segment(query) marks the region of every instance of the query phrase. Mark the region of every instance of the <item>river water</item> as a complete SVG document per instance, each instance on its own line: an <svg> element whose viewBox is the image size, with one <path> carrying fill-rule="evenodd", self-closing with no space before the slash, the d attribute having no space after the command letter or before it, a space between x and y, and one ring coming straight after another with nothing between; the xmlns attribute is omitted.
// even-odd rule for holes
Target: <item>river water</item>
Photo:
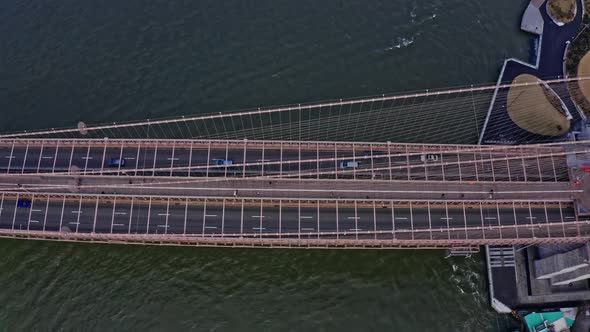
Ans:
<svg viewBox="0 0 590 332"><path fill-rule="evenodd" d="M526 2L510 0L480 1L440 0L315 0L204 1L200 0L106 1L73 0L49 1L15 0L0 2L0 127L2 131L75 125L80 119L88 123L153 118L432 88L495 82L503 59L512 56L527 60L531 38L517 29ZM441 251L336 251L173 248L72 244L2 240L0 244L0 330L123 331L127 330L304 331L505 331L512 324L509 317L497 315L490 309L482 256L444 259Z"/></svg>

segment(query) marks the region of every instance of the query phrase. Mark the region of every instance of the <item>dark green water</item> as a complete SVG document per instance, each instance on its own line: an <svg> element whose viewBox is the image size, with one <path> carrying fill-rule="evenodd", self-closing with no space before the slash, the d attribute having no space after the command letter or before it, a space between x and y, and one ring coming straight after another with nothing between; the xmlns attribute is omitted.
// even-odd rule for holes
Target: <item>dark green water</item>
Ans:
<svg viewBox="0 0 590 332"><path fill-rule="evenodd" d="M95 1L79 0L45 1L16 0L0 2L0 127L3 131L72 125L83 119L87 123L150 118L439 87L494 82L505 56L528 57L529 38L517 30L525 1L504 0L488 1L431 0L247 1L228 0L210 1ZM439 251L287 251L143 247L64 244L0 240L0 330L124 331L128 330L309 331L505 331L511 319L494 314L489 307L482 257L445 260Z"/></svg>

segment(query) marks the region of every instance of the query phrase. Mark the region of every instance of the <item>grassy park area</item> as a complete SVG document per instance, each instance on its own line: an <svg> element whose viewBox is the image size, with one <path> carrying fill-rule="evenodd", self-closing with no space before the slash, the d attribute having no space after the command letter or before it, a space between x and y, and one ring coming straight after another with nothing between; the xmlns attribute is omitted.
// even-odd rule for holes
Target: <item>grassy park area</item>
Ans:
<svg viewBox="0 0 590 332"><path fill-rule="evenodd" d="M590 0L584 0L585 13L579 33L574 39L569 46L566 61L566 71L568 77L574 77L582 75L590 75L590 60L587 56L590 50ZM586 115L590 115L590 95L587 90L590 90L590 81L574 82L568 82L568 87L572 98L574 101Z"/></svg>
<svg viewBox="0 0 590 332"><path fill-rule="evenodd" d="M557 21L565 24L571 22L575 17L576 9L576 0L548 0L548 11L551 16Z"/></svg>
<svg viewBox="0 0 590 332"><path fill-rule="evenodd" d="M514 79L513 84L529 84L522 86L512 86L508 92L507 111L512 121L521 128L536 134L548 136L558 136L566 133L570 127L570 122L565 115L560 109L551 91L546 91L547 88L540 83L537 77L527 74L522 74Z"/></svg>
<svg viewBox="0 0 590 332"><path fill-rule="evenodd" d="M590 77L590 52L587 52L584 56L580 61L578 65L578 69L577 73L578 77ZM590 101L590 80L584 80L582 81L578 81L578 87L580 91L582 96L584 97L586 101Z"/></svg>

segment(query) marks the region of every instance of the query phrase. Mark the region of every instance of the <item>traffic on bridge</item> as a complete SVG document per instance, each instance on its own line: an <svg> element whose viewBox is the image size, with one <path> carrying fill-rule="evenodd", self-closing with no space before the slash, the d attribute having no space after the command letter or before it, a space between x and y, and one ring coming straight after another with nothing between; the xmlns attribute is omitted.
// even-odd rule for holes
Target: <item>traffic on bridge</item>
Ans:
<svg viewBox="0 0 590 332"><path fill-rule="evenodd" d="M498 146L286 141L234 140L182 140L7 138L0 141L0 236L77 241L222 246L329 247L397 248L404 247L469 247L484 244L501 244L576 241L589 238L590 225L579 213L579 204L585 200L585 174L579 167L590 151L587 141L523 146Z"/></svg>
<svg viewBox="0 0 590 332"><path fill-rule="evenodd" d="M0 139L0 171L8 174L41 173L61 174L74 172L86 175L109 175L123 173L127 175L222 177L247 177L334 178L443 181L538 181L545 182L568 181L567 155L584 153L590 146L583 144L565 144L517 146L439 145L376 143L278 141L220 140L187 140L41 139Z"/></svg>

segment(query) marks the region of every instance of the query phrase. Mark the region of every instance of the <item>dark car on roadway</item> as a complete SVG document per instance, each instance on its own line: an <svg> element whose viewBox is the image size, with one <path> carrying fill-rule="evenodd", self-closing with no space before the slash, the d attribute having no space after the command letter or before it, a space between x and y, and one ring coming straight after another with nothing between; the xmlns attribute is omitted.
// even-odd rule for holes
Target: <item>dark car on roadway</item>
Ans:
<svg viewBox="0 0 590 332"><path fill-rule="evenodd" d="M30 208L32 203L30 199L19 199L17 202L17 207L28 208Z"/></svg>

